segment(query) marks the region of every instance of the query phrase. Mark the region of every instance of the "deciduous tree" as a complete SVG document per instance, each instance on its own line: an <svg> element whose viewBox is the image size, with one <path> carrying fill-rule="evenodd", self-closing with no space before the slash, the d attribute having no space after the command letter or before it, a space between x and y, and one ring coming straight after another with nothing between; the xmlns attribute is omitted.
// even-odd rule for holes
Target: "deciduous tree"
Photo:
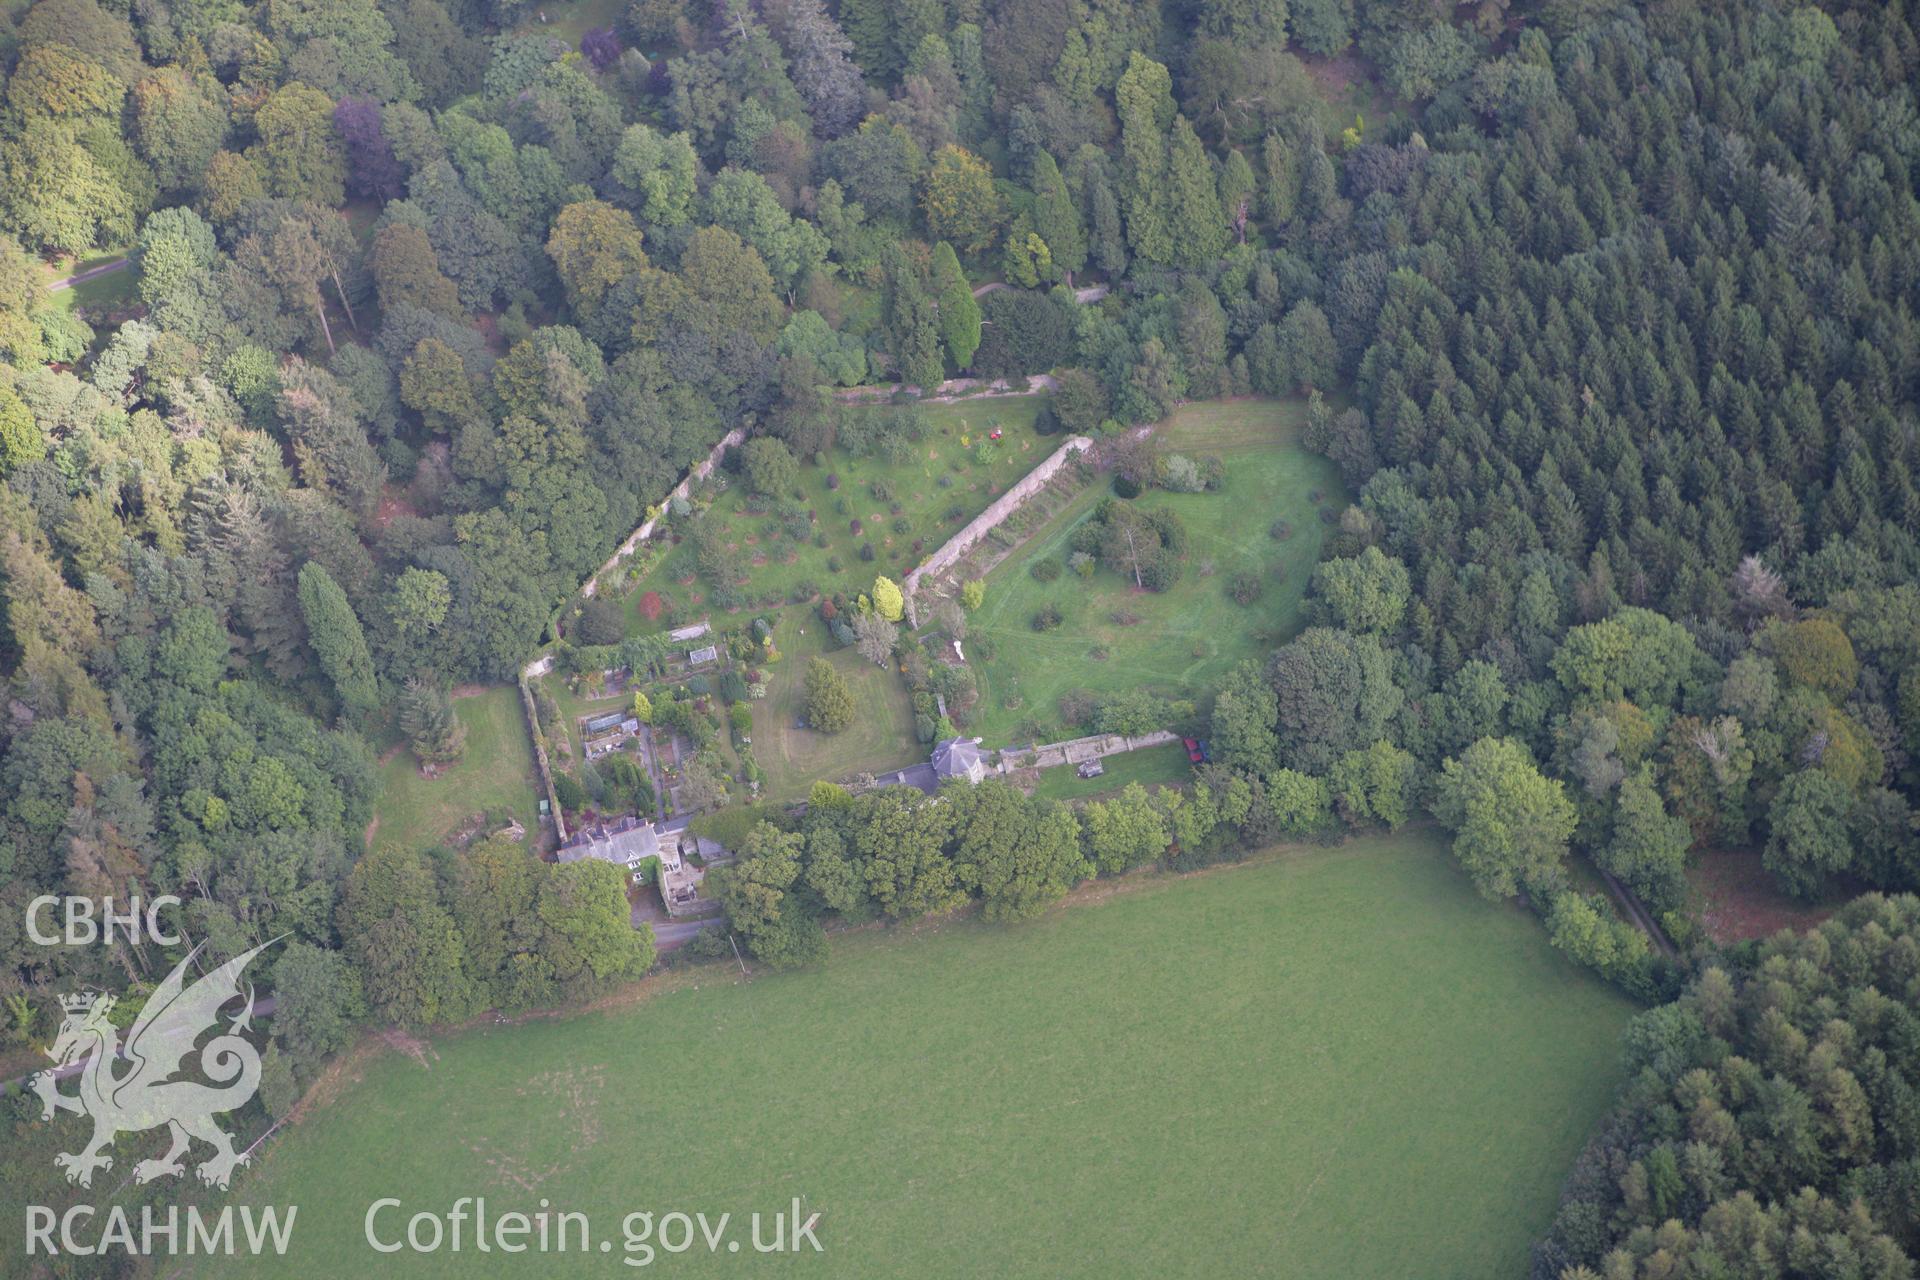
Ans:
<svg viewBox="0 0 1920 1280"><path fill-rule="evenodd" d="M371 266L379 304L384 313L392 311L397 304L405 303L458 321L463 315L456 283L444 273L425 229L398 222L382 227L374 236L371 253Z"/></svg>
<svg viewBox="0 0 1920 1280"><path fill-rule="evenodd" d="M881 666L886 666L891 660L894 649L898 641L898 626L876 612L858 615L852 623L856 638L856 647L861 656Z"/></svg>
<svg viewBox="0 0 1920 1280"><path fill-rule="evenodd" d="M1159 858L1166 850L1171 838L1170 828L1165 814L1144 787L1134 781L1111 800L1090 802L1082 809L1087 856L1102 875L1116 875Z"/></svg>
<svg viewBox="0 0 1920 1280"><path fill-rule="evenodd" d="M991 779L954 796L960 811L954 825L958 839L952 854L964 882L980 895L987 919L1008 921L1030 919L1064 898L1076 882L1091 875L1094 868L1081 853L1079 824L1071 808L1060 802L1046 803L1029 799L1000 779Z"/></svg>
<svg viewBox="0 0 1920 1280"><path fill-rule="evenodd" d="M210 75L193 76L175 65L153 71L133 86L130 103L129 136L142 158L150 165L162 192L199 191L211 160L225 140L229 126L226 100L217 80Z"/></svg>
<svg viewBox="0 0 1920 1280"><path fill-rule="evenodd" d="M548 868L542 880L537 908L541 931L540 956L551 966L555 979L576 998L603 991L619 982L638 980L653 964L655 950L651 926L632 924L625 870L597 860L585 859Z"/></svg>
<svg viewBox="0 0 1920 1280"><path fill-rule="evenodd" d="M1341 626L1354 633L1391 634L1398 628L1411 594L1410 576L1400 560L1387 556L1376 546L1367 546L1358 556L1330 559L1316 568L1314 586L1335 620Z"/></svg>
<svg viewBox="0 0 1920 1280"><path fill-rule="evenodd" d="M1375 822L1395 830L1410 819L1415 807L1418 763L1410 753L1382 739L1363 750L1348 752L1336 761L1327 778L1327 788L1340 815L1349 825L1360 826Z"/></svg>
<svg viewBox="0 0 1920 1280"><path fill-rule="evenodd" d="M259 139L247 152L268 194L333 207L345 201L346 162L344 148L333 122L333 103L325 94L305 84L293 83L281 88L261 106L254 120Z"/></svg>
<svg viewBox="0 0 1920 1280"><path fill-rule="evenodd" d="M557 214L545 247L566 290L569 303L583 313L596 308L609 289L630 274L648 266L648 259L642 247L642 235L630 214L602 201L592 200L569 204Z"/></svg>
<svg viewBox="0 0 1920 1280"><path fill-rule="evenodd" d="M1384 651L1375 637L1324 628L1310 628L1273 655L1266 674L1275 696L1275 723L1281 763L1311 772L1326 770L1341 755L1381 739L1403 701L1402 691L1394 684Z"/></svg>
<svg viewBox="0 0 1920 1280"><path fill-rule="evenodd" d="M1654 906L1665 909L1678 905L1687 892L1684 876L1687 852L1693 838L1685 821L1668 813L1658 790L1652 765L1643 765L1621 781L1614 813L1612 831L1605 847L1596 855L1600 865L1625 881Z"/></svg>
<svg viewBox="0 0 1920 1280"><path fill-rule="evenodd" d="M995 242L1006 210L986 164L972 153L956 145L946 145L935 153L923 187L922 202L930 232L935 238L953 243L959 251L970 255L983 252Z"/></svg>
<svg viewBox="0 0 1920 1280"><path fill-rule="evenodd" d="M1785 890L1803 898L1816 896L1831 875L1846 870L1854 855L1848 829L1855 801L1844 786L1825 771L1815 768L1792 773L1783 781L1768 813L1769 839L1763 854L1763 863Z"/></svg>
<svg viewBox="0 0 1920 1280"><path fill-rule="evenodd" d="M664 136L642 122L627 126L616 148L610 174L645 223L666 229L683 225L691 218L699 165L689 137L683 132Z"/></svg>
<svg viewBox="0 0 1920 1280"><path fill-rule="evenodd" d="M1525 746L1511 739L1485 737L1445 764L1436 786L1434 814L1454 833L1454 852L1482 894L1490 898L1509 898L1525 888L1547 885L1560 868L1577 816L1561 782L1543 777Z"/></svg>
<svg viewBox="0 0 1920 1280"><path fill-rule="evenodd" d="M466 969L465 949L456 925L439 900L433 871L420 853L396 845L382 845L360 859L346 879L339 920L348 953L358 970L369 1008L381 1020L415 1028L459 1020L472 1012L475 991Z"/></svg>
<svg viewBox="0 0 1920 1280"><path fill-rule="evenodd" d="M326 950L303 941L290 941L272 969L277 1006L272 1026L274 1038L300 1063L310 1064L346 1046L354 1023L366 1013L358 975L339 951Z"/></svg>
<svg viewBox="0 0 1920 1280"><path fill-rule="evenodd" d="M794 890L802 875L805 838L801 833L785 833L767 822L755 826L737 851L738 860L709 874L709 891L726 911L729 923L755 958L778 970L819 963L826 955L826 937Z"/></svg>

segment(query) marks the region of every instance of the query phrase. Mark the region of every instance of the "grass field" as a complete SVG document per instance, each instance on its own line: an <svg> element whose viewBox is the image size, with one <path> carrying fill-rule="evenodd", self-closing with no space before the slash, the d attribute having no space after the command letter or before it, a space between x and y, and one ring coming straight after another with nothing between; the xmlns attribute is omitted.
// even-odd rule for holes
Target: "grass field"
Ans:
<svg viewBox="0 0 1920 1280"><path fill-rule="evenodd" d="M531 832L537 825L536 789L532 748L518 690L512 685L490 688L481 693L455 699L456 714L468 731L464 758L432 780L422 776L412 753L402 749L380 766L380 793L376 808L376 840L423 846L435 843L469 819L495 807L508 807Z"/></svg>
<svg viewBox="0 0 1920 1280"><path fill-rule="evenodd" d="M748 581L741 591L763 609L787 599L804 583L820 591L867 592L878 573L898 580L1057 447L1060 440L1038 436L1031 427L1043 399L1035 395L922 406L929 430L908 462L892 464L878 458L856 458L837 448L829 451L827 466L802 465L797 509L805 526L803 538L793 539L772 507L751 515L744 487L735 482L699 519L720 521ZM692 551L684 542L656 564L628 594L630 632L652 628L638 613L639 600L653 589L689 619L710 611L707 582L695 580ZM994 423L1003 430L1003 438L980 457L981 444ZM862 544L874 546L875 560L859 559ZM830 474L840 478L838 490L827 487ZM891 497L874 497L876 481ZM859 407L849 413L875 413L883 409ZM824 535L825 547L815 546L815 535Z"/></svg>
<svg viewBox="0 0 1920 1280"><path fill-rule="evenodd" d="M776 644L784 657L768 669L768 697L753 704L755 759L766 772L764 798L781 803L804 798L815 780L833 781L858 772L883 772L920 761L925 756L914 737L911 703L900 675L863 659L850 647L824 654L849 682L856 709L852 724L839 734L829 735L794 726L805 705L804 675L809 660L825 652L826 628L811 611L795 609L784 612L776 626Z"/></svg>
<svg viewBox="0 0 1920 1280"><path fill-rule="evenodd" d="M665 984L645 1003L591 1015L474 1030L364 1064L348 1089L268 1148L264 1164L237 1184L243 1201L300 1204L295 1243L286 1258L217 1262L212 1275L518 1276L623 1274L620 1220L629 1211L769 1212L797 1197L819 1214L823 1257L662 1255L669 1273L948 1277L1279 1276L1300 1280L1516 1276L1524 1272L1527 1241L1549 1223L1562 1174L1619 1080L1617 1040L1630 1006L1555 954L1529 914L1478 899L1431 832L1304 851L1194 877L1155 880L1016 928L969 922L841 936L825 969L741 980L716 967ZM440 1214L462 1195L486 1195L490 1215L551 1205L586 1212L611 1253L545 1259L473 1252L378 1256L363 1242L363 1215L377 1197Z"/></svg>
<svg viewBox="0 0 1920 1280"><path fill-rule="evenodd" d="M1169 744L1103 758L1104 774L1091 779L1081 779L1073 765L1058 766L1042 771L1033 794L1041 799L1082 800L1097 799L1114 793L1136 781L1150 789L1160 786L1178 786L1189 780L1193 769L1183 747L1178 744Z"/></svg>
<svg viewBox="0 0 1920 1280"><path fill-rule="evenodd" d="M1183 574L1169 591L1140 592L1118 574L1102 569L1086 582L1069 573L1043 585L1029 571L1038 559L1066 557L1072 532L1111 491L1105 483L1088 486L989 575L984 605L972 615L967 645L982 691L973 731L995 746L1026 739L1036 729L1044 738L1069 735L1056 709L1059 696L1075 687L1110 693L1141 685L1197 697L1236 662L1268 651L1300 628L1300 604L1325 532L1310 494L1318 490L1323 505L1346 501L1333 465L1296 443L1305 407L1294 401L1238 401L1188 404L1155 431L1169 451L1223 456L1227 463L1226 482L1218 493L1180 494L1154 490L1137 500L1144 505L1171 507L1179 514L1192 544ZM1228 579L1242 570L1262 574L1265 591L1250 607L1236 604L1226 596ZM1036 634L1029 620L1048 601L1058 606L1065 620L1054 630ZM1291 524L1291 536L1278 541L1268 531L1278 519ZM1139 620L1125 626L1115 620L1124 610Z"/></svg>

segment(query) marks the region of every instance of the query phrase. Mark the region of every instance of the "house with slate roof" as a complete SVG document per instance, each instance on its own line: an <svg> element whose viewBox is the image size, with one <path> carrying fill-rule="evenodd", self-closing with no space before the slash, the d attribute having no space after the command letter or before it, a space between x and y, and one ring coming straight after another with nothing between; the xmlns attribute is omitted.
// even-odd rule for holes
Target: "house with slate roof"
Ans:
<svg viewBox="0 0 1920 1280"><path fill-rule="evenodd" d="M980 748L981 738L956 738L940 741L934 746L931 757L931 765L937 779L964 778L969 784L978 784L986 776L988 769L984 755Z"/></svg>

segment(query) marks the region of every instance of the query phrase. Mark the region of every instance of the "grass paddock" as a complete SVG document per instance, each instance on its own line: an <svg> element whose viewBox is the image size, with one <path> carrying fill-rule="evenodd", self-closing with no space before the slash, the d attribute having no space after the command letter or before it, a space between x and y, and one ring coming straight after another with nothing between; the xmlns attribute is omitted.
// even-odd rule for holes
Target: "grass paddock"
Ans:
<svg viewBox="0 0 1920 1280"><path fill-rule="evenodd" d="M620 1276L620 1219L633 1210L747 1214L804 1200L827 1253L798 1260L808 1274L859 1277L1285 1276L1292 1280L1522 1275L1529 1240L1550 1222L1562 1174L1619 1080L1617 1041L1630 1005L1554 953L1529 914L1477 898L1435 833L1415 830L1182 878L1148 878L1020 927L965 921L839 935L824 969L752 977L718 966L660 985L650 1000L590 1015L474 1029L359 1064L345 1090L273 1143L236 1186L244 1202L300 1204L295 1244L285 1258L215 1260L206 1275ZM592 1255L374 1254L362 1238L363 1216L378 1196L443 1215L459 1196L486 1195L490 1216L550 1203L589 1214L597 1241ZM722 1250L658 1258L677 1274L788 1273L797 1260Z"/></svg>
<svg viewBox="0 0 1920 1280"><path fill-rule="evenodd" d="M535 768L530 737L517 687L509 684L454 699L456 714L468 732L463 758L433 778L424 777L412 753L402 747L379 767L380 789L375 811L375 841L419 847L435 844L468 820L492 808L507 807L531 833L537 829Z"/></svg>

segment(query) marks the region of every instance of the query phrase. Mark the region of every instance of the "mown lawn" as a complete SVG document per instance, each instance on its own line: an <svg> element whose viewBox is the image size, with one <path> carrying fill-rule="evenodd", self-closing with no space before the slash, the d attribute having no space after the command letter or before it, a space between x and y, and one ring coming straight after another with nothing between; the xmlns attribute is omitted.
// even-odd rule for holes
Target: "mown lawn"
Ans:
<svg viewBox="0 0 1920 1280"><path fill-rule="evenodd" d="M966 648L982 693L970 732L982 735L990 746L1073 735L1058 713L1058 699L1073 688L1108 694L1141 686L1198 699L1238 660L1264 654L1300 629L1301 601L1325 533L1317 507L1346 501L1333 465L1297 444L1305 407L1296 401L1234 401L1186 405L1155 431L1169 452L1220 455L1228 464L1221 491L1189 495L1150 490L1135 501L1177 511L1191 546L1182 577L1166 592L1141 592L1119 574L1101 568L1087 581L1068 571L1044 584L1030 574L1037 560L1067 558L1073 532L1112 491L1104 482L1086 488L988 576L985 603L971 616ZM1261 575L1264 591L1252 605L1238 605L1226 595L1230 577L1244 571ZM1033 631L1030 620L1048 602L1059 608L1064 621L1045 633ZM1272 533L1276 520L1291 527L1284 539Z"/></svg>
<svg viewBox="0 0 1920 1280"><path fill-rule="evenodd" d="M886 772L924 759L926 750L915 741L911 704L900 674L862 659L852 647L825 652L829 646L825 625L809 610L791 609L776 624L775 642L784 657L767 669L768 697L753 703L755 758L765 772L764 799L781 802L804 799L815 780L836 781L858 772ZM795 726L805 707L805 670L811 658L823 654L849 681L856 709L853 723L841 733L829 735Z"/></svg>
<svg viewBox="0 0 1920 1280"><path fill-rule="evenodd" d="M823 1257L692 1252L655 1258L674 1274L803 1274L842 1277L1284 1276L1291 1280L1523 1275L1528 1241L1549 1223L1564 1170L1620 1081L1618 1038L1631 1007L1553 952L1527 912L1479 899L1431 833L1414 832L1287 854L1194 877L1158 879L1019 927L965 922L840 936L824 969L780 975L711 968L624 1010L474 1030L435 1041L418 1058L389 1052L279 1139L236 1185L247 1203L299 1203L298 1229L287 1257L213 1261L203 1275L620 1276L623 1216L635 1210L731 1213L743 1239L745 1214L802 1203L819 1218ZM479 1252L376 1255L362 1233L375 1198L401 1199L384 1224L484 1194L489 1216L550 1205L590 1214L594 1251L566 1258Z"/></svg>
<svg viewBox="0 0 1920 1280"><path fill-rule="evenodd" d="M754 604L730 614L710 603L711 584L696 578L692 549L684 541L656 562L627 596L630 632L664 628L676 618L693 619L712 612L718 621L776 606L800 593L869 590L877 573L898 580L1060 445L1060 437L1039 437L1031 427L1043 399L1026 395L922 406L929 430L907 461L896 463L830 449L825 467L802 464L798 496L790 495L803 536L795 539L773 503L751 501L740 483L733 480L698 521L719 521L746 581L740 592ZM668 615L656 624L641 617L640 602L648 591L657 591L666 603ZM981 446L995 425L1003 431L1003 440ZM848 408L853 415L885 412L877 407ZM874 547L873 561L859 559L863 544Z"/></svg>
<svg viewBox="0 0 1920 1280"><path fill-rule="evenodd" d="M463 759L430 780L422 775L412 754L403 748L380 766L380 792L376 807L376 841L425 846L437 842L475 816L496 808L507 808L531 832L537 829L537 795L532 747L517 687L509 684L455 699L456 713L468 732Z"/></svg>
<svg viewBox="0 0 1920 1280"><path fill-rule="evenodd" d="M1103 758L1104 774L1090 779L1079 778L1075 765L1063 765L1043 770L1032 794L1041 799L1080 800L1098 799L1113 794L1135 781L1149 788L1182 785L1191 778L1192 768L1183 747L1175 743Z"/></svg>

